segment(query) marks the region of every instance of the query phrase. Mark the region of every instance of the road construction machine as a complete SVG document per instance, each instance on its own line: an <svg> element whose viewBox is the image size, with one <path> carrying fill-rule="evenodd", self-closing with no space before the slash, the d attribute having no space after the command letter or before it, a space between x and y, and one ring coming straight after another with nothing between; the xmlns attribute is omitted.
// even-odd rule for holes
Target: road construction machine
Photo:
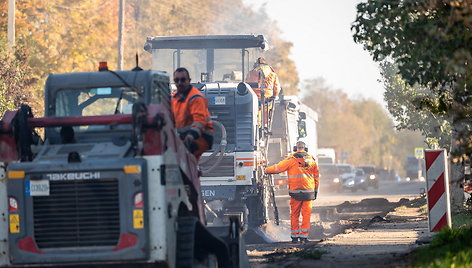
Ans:
<svg viewBox="0 0 472 268"><path fill-rule="evenodd" d="M229 225L219 229L207 228L195 157L188 152L176 133L171 112L169 74L136 68L132 71L109 71L103 64L100 72L67 73L49 75L45 89L45 118L34 118L30 107L23 105L16 111L7 111L0 122L0 218L0 267L21 266L124 267L248 267L247 258L240 233L240 222L232 217Z"/></svg>
<svg viewBox="0 0 472 268"><path fill-rule="evenodd" d="M260 85L244 83L244 79L252 68L255 61L269 47L263 35L206 35L204 36L170 36L148 37L144 48L152 54L152 69L173 73L176 68L184 67L188 70L194 86L200 90L207 98L211 117L217 126L214 135L215 141L211 150L203 155L200 160L202 190L202 195L206 203L206 212L209 222L215 225L226 222L230 216L238 216L245 226L257 227L271 219L278 221L277 209L273 189L273 181L269 175L264 173L264 168L267 164L267 154L272 114L273 99L259 99L252 89Z"/></svg>

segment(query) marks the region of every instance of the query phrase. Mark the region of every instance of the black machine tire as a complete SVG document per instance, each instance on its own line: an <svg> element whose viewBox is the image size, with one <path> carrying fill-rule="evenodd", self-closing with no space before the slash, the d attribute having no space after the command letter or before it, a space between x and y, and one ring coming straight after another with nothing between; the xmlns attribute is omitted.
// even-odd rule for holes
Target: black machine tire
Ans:
<svg viewBox="0 0 472 268"><path fill-rule="evenodd" d="M206 228L202 225L196 217L190 216L178 217L177 224L178 224L176 248L176 268L183 268L206 267L231 267L229 257L229 251L228 247L224 242L210 234ZM212 256L216 256L218 262L213 265L207 263L211 262Z"/></svg>

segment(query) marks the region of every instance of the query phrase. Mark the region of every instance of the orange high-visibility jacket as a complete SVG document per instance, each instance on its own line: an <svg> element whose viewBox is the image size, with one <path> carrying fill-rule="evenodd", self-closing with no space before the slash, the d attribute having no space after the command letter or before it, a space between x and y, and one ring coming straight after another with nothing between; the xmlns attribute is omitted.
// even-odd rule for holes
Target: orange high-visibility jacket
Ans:
<svg viewBox="0 0 472 268"><path fill-rule="evenodd" d="M197 135L196 139L202 136L203 134L213 130L210 114L208 110L208 101L199 90L194 87L192 87L187 95L181 94L177 91L172 95L172 109L177 130L180 133L190 130L194 131Z"/></svg>
<svg viewBox="0 0 472 268"><path fill-rule="evenodd" d="M282 172L287 171L289 188L289 193L298 193L309 192L314 190L318 190L319 184L319 172L318 167L313 157L303 152L299 152L291 155L277 164L266 168L265 172L271 174L277 174Z"/></svg>
<svg viewBox="0 0 472 268"><path fill-rule="evenodd" d="M264 94L266 98L279 95L280 90L279 79L274 69L270 66L266 64L263 64L255 68L249 72L247 77L246 82L251 83L258 83L258 88L253 89L259 98L261 97L260 88L262 87Z"/></svg>

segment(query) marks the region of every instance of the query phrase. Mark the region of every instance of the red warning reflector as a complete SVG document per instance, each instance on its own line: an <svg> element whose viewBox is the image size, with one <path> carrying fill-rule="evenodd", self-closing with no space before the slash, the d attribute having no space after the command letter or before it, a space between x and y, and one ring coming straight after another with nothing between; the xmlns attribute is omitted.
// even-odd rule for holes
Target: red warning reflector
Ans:
<svg viewBox="0 0 472 268"><path fill-rule="evenodd" d="M22 239L18 240L18 248L22 250L30 252L39 254L43 254L43 252L38 249L35 242L32 237L29 236Z"/></svg>
<svg viewBox="0 0 472 268"><path fill-rule="evenodd" d="M137 237L134 235L127 233L122 233L118 245L111 251L117 251L125 249L133 246L137 244Z"/></svg>

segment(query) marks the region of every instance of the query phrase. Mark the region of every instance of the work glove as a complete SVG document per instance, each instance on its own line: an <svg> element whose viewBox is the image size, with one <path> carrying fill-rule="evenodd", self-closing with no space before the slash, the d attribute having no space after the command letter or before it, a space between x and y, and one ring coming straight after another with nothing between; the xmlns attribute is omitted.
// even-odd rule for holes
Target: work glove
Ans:
<svg viewBox="0 0 472 268"><path fill-rule="evenodd" d="M314 191L314 199L312 200L316 200L317 198L318 191L316 188Z"/></svg>
<svg viewBox="0 0 472 268"><path fill-rule="evenodd" d="M198 148L199 147L195 144L194 140L198 138L198 133L192 130L187 130L187 131L179 133L180 138L183 142L188 151L192 153L196 151Z"/></svg>
<svg viewBox="0 0 472 268"><path fill-rule="evenodd" d="M188 134L188 136L187 134L183 140L183 143L190 153L194 153L197 149L197 146L194 141L194 137L192 135Z"/></svg>

